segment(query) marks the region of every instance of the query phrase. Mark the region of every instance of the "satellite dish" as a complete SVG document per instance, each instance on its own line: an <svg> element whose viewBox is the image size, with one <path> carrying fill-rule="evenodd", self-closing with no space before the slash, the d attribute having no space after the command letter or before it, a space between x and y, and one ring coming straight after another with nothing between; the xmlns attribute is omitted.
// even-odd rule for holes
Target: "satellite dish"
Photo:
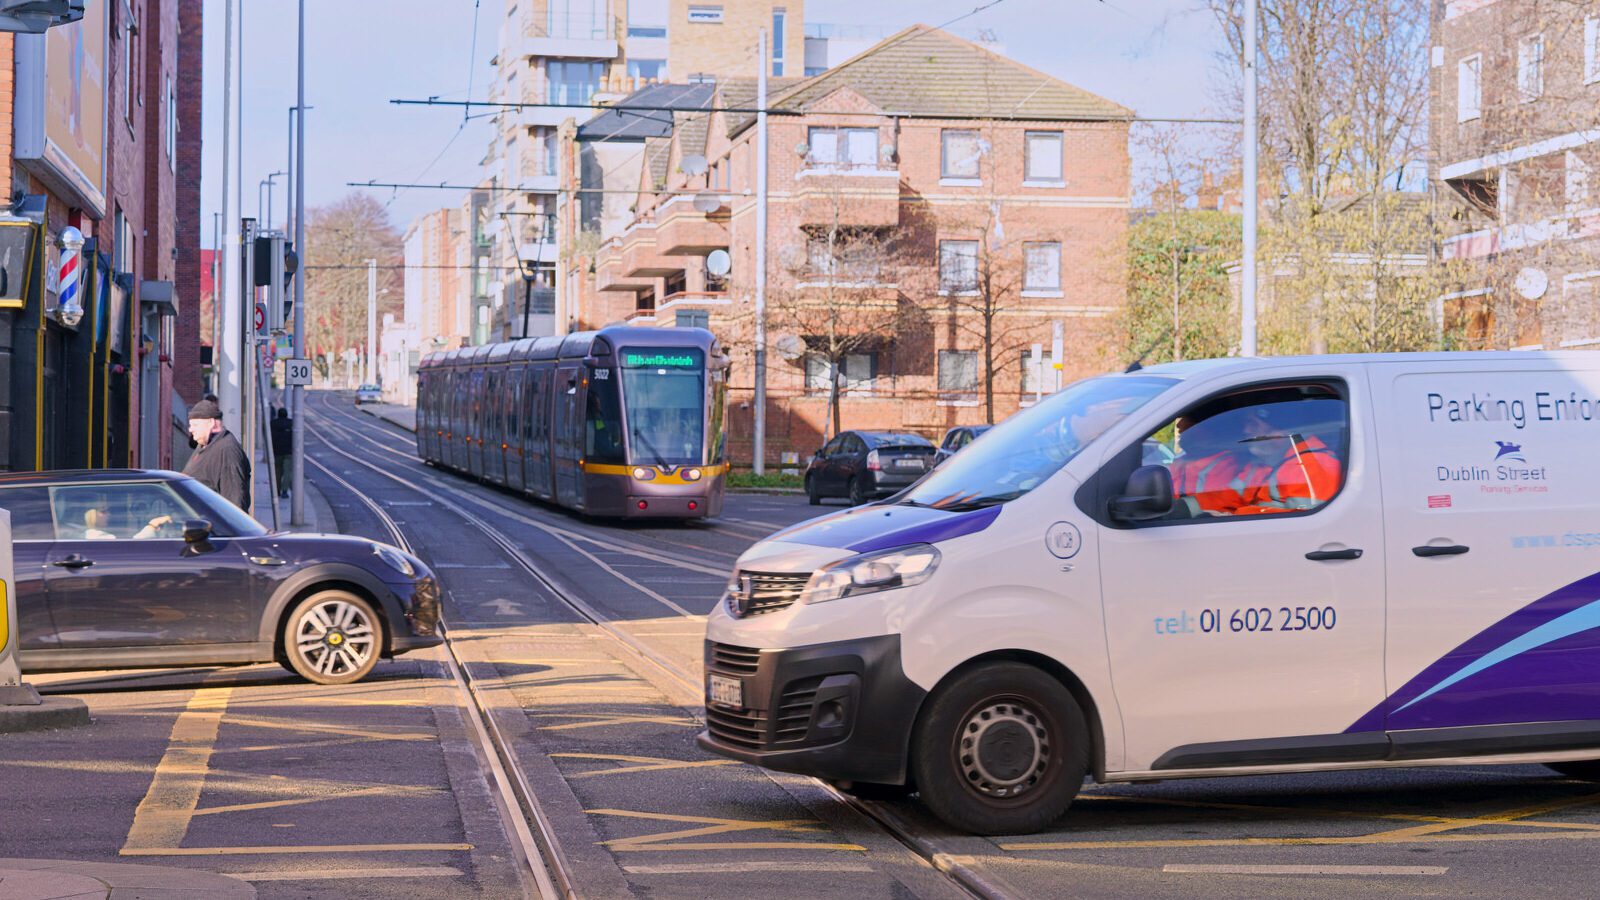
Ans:
<svg viewBox="0 0 1600 900"><path fill-rule="evenodd" d="M685 174L692 177L704 174L708 169L708 160L702 155L690 155L682 158L679 165L679 170Z"/></svg>
<svg viewBox="0 0 1600 900"><path fill-rule="evenodd" d="M891 143L885 143L880 149L880 157L883 162L888 163L894 162L896 150L895 146Z"/></svg>
<svg viewBox="0 0 1600 900"><path fill-rule="evenodd" d="M726 276L731 270L731 257L727 250L717 249L707 255L705 264L708 273L718 277Z"/></svg>
<svg viewBox="0 0 1600 900"><path fill-rule="evenodd" d="M785 334L777 337L772 341L773 349L784 359L790 361L796 360L804 355L804 344L798 336L790 334Z"/></svg>
<svg viewBox="0 0 1600 900"><path fill-rule="evenodd" d="M692 202L694 209L705 214L716 212L723 204L722 196L714 192L702 192L695 195Z"/></svg>

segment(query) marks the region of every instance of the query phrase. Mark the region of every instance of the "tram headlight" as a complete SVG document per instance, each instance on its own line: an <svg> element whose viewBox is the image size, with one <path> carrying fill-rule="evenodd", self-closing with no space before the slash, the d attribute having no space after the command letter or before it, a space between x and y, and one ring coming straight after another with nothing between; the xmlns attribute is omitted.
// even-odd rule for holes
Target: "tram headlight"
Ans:
<svg viewBox="0 0 1600 900"><path fill-rule="evenodd" d="M819 603L856 595L916 585L928 580L936 570L941 559L941 553L932 544L915 544L892 550L860 555L836 562L816 571L812 576L802 594L802 603Z"/></svg>
<svg viewBox="0 0 1600 900"><path fill-rule="evenodd" d="M375 555L387 565L409 578L415 578L416 570L407 556L398 549L384 544L373 543L372 548Z"/></svg>
<svg viewBox="0 0 1600 900"><path fill-rule="evenodd" d="M701 479L702 475L702 471L697 468L690 468L683 472L683 479L690 482L695 482Z"/></svg>
<svg viewBox="0 0 1600 900"><path fill-rule="evenodd" d="M631 471L634 479L642 481L648 481L653 480L656 476L656 470L646 467L636 467Z"/></svg>

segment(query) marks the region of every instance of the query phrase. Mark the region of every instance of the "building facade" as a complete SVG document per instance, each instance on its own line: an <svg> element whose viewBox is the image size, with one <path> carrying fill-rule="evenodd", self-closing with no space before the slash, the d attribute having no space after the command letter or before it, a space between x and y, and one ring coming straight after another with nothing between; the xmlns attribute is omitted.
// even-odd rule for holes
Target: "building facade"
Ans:
<svg viewBox="0 0 1600 900"><path fill-rule="evenodd" d="M1444 298L1446 323L1473 347L1600 347L1600 112L1600 6L1556 0L1435 0L1433 6L1432 95L1433 176L1452 191L1456 232L1444 241L1441 256L1464 272L1459 289Z"/></svg>
<svg viewBox="0 0 1600 900"><path fill-rule="evenodd" d="M769 462L780 462L785 451L809 455L834 428L903 429L934 436L951 426L999 419L1065 380L1105 368L1110 326L1123 298L1125 238L1131 191L1127 130L1132 111L936 29L920 26L890 37L838 68L777 90L769 101L769 220L766 260ZM580 327L621 323L710 327L730 349L730 453L748 461L753 387L756 138L753 84L720 81L709 113L676 112L670 137L645 137L632 218L571 271L592 271L593 289L575 316ZM1060 361L1048 357L1058 338L1063 349Z"/></svg>
<svg viewBox="0 0 1600 900"><path fill-rule="evenodd" d="M82 21L37 35L0 35L0 93L8 164L0 174L6 197L21 197L0 220L4 238L8 289L0 300L0 369L0 469L118 466L170 467L174 462L175 355L180 308L197 300L178 290L180 218L198 219L198 194L179 200L180 136L197 141L201 56L180 52L180 5L197 31L199 3L188 0L114 0L90 4ZM86 239L75 261L63 238L69 225ZM194 392L195 367L183 365L184 391ZM185 220L182 241L198 236L198 222ZM196 128L181 136L185 110ZM183 178L198 181L198 162ZM180 84L191 89L180 101Z"/></svg>

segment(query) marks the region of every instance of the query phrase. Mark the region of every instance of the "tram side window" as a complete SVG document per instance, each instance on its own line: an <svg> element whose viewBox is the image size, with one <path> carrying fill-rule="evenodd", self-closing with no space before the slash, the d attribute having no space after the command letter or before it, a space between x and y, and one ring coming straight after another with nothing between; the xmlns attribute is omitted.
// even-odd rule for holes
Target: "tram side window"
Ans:
<svg viewBox="0 0 1600 900"><path fill-rule="evenodd" d="M620 405L616 387L617 381L613 379L589 380L585 418L585 459L595 462L619 464L626 463L622 435Z"/></svg>

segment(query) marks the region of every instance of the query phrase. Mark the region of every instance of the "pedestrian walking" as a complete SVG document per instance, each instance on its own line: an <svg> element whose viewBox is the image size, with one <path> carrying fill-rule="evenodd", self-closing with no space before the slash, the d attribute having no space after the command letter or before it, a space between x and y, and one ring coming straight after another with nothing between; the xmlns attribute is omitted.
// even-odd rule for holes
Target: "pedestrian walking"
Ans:
<svg viewBox="0 0 1600 900"><path fill-rule="evenodd" d="M276 467L278 495L282 499L289 496L288 481L292 459L293 430L292 419L289 415L287 408L279 407L270 426L271 443Z"/></svg>
<svg viewBox="0 0 1600 900"><path fill-rule="evenodd" d="M182 472L211 489L243 510L248 510L250 501L251 465L238 440L223 424L221 411L216 401L202 400L190 409L188 422L190 435L198 445Z"/></svg>

